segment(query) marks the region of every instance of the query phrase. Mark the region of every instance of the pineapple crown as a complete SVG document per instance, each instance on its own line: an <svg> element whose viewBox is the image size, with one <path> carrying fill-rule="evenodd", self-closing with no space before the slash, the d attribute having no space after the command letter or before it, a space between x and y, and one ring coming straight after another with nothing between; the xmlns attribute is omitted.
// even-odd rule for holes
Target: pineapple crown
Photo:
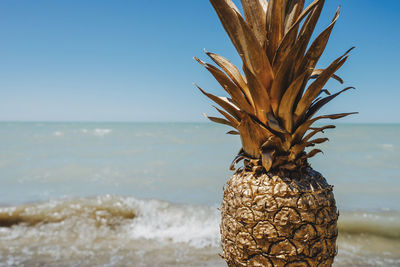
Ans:
<svg viewBox="0 0 400 267"><path fill-rule="evenodd" d="M229 98L216 96L205 91L196 85L203 93L222 108L215 107L224 118L206 116L213 122L228 125L236 129L227 133L241 135L242 149L232 163L231 168L242 159L266 170L295 170L307 166L307 159L322 151L314 148L306 154L305 149L327 141L327 138L311 138L316 134L336 126L330 125L316 128L312 127L313 123L321 119L338 119L357 112L314 116L320 108L342 93L354 87L348 87L334 94L323 88L331 77L343 84L343 80L334 73L346 62L349 53L354 47L350 49L324 69L317 69L316 65L326 46L330 35L339 15L340 6L336 12L330 25L315 38L307 49L325 1L316 0L304 9L305 0L241 0L244 13L244 19L232 0L210 0L234 46L239 54L243 63L243 74L228 59L213 53L205 52L219 67L204 62L198 58L194 58L209 71L229 95Z"/></svg>

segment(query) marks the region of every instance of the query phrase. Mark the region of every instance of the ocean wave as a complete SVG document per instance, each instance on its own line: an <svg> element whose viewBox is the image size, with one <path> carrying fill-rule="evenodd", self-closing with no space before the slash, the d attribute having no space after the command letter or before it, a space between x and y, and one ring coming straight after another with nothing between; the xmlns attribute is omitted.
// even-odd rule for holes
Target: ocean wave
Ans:
<svg viewBox="0 0 400 267"><path fill-rule="evenodd" d="M400 212L396 211L391 211L379 211L375 212L361 211L345 212L340 214L338 223L339 233L372 235L395 239L400 239Z"/></svg>
<svg viewBox="0 0 400 267"><path fill-rule="evenodd" d="M110 195L93 198L83 198L67 200L56 200L43 203L32 204L13 207L6 207L0 208L0 227L12 227L16 225L27 227L39 227L46 224L57 224L69 225L79 231L79 227L101 227L106 226L112 228L122 225L129 228L125 230L131 240L143 239L154 240L164 242L185 243L191 246L199 248L219 245L218 227L219 223L219 213L216 207L211 207L187 205L177 205L163 201L155 200L141 200L131 197L124 198ZM59 232L65 229L58 229Z"/></svg>
<svg viewBox="0 0 400 267"><path fill-rule="evenodd" d="M85 198L80 199L62 200L56 200L43 203L30 204L12 207L4 207L0 208L0 227L10 227L14 225L21 224L29 226L34 226L38 224L57 223L62 223L67 220L73 220L78 221L87 220L91 222L94 221L100 223L104 222L110 225L117 220L126 219L133 219L136 215L134 208L120 197L106 196L89 199Z"/></svg>
<svg viewBox="0 0 400 267"><path fill-rule="evenodd" d="M63 136L64 134L64 133L60 131L57 131L53 132L53 135L59 137Z"/></svg>
<svg viewBox="0 0 400 267"><path fill-rule="evenodd" d="M80 132L84 134L87 134L96 136L103 137L110 134L112 131L112 129L104 128L97 128L89 130L90 129L82 128L84 129L80 129Z"/></svg>
<svg viewBox="0 0 400 267"><path fill-rule="evenodd" d="M107 135L111 133L113 131L110 129L99 129L97 128L93 130L93 134L97 136L102 136L100 137Z"/></svg>
<svg viewBox="0 0 400 267"><path fill-rule="evenodd" d="M184 243L197 248L212 246L216 247L219 246L219 233L218 229L219 223L219 212L216 207L211 207L187 205L175 205L161 201L153 200L149 201L137 201L138 215L131 225L130 236L135 239L143 238L146 239L153 239L161 241L171 241L175 243Z"/></svg>
<svg viewBox="0 0 400 267"><path fill-rule="evenodd" d="M106 263L110 266L127 265L132 262L141 262L141 266L225 266L218 256L220 251L219 230L220 215L216 206L180 205L158 200L143 200L132 197L124 197L107 195L91 198L63 199L11 207L0 207L0 266L16 265L39 266L44 263L62 262L66 265L102 265ZM357 210L356 212L342 212L339 218L339 252L336 266L397 266L400 262L400 213L395 211L366 212Z"/></svg>
<svg viewBox="0 0 400 267"><path fill-rule="evenodd" d="M153 239L176 242L182 242L196 247L215 246L219 245L218 230L220 216L216 206L179 205L159 200L140 200L133 197L125 197L105 195L93 198L83 198L59 200L55 200L43 203L37 203L11 207L0 207L0 227L10 227L14 225L21 224L28 226L34 226L38 224L57 223L62 223L68 220L74 222L113 226L125 220L129 220L129 236L133 239ZM355 211L351 212L341 212L339 219L339 232L347 234L360 234L373 235L400 240L400 213L396 211L382 211L376 212Z"/></svg>
<svg viewBox="0 0 400 267"><path fill-rule="evenodd" d="M384 150L389 150L390 151L394 150L394 145L392 144L383 144L382 147Z"/></svg>

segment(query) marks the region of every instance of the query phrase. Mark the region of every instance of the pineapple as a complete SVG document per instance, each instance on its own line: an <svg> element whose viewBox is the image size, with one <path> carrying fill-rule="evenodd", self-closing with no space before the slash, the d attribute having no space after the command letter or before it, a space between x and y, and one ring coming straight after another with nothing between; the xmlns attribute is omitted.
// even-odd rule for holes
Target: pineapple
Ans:
<svg viewBox="0 0 400 267"><path fill-rule="evenodd" d="M330 25L311 42L311 37L324 4L324 0L314 0L306 9L304 0L241 0L245 18L231 0L210 0L243 63L243 73L227 59L217 54L205 52L218 67L196 58L215 78L231 97L220 97L209 93L197 86L201 92L221 107L215 107L222 117L208 117L211 121L233 127L229 134L240 135L242 147L230 167L234 171L236 164L243 160L243 166L237 169L226 185L223 192L221 234L223 257L229 266L331 266L336 254L337 221L338 215L332 188L321 174L311 168L306 160L322 151L316 148L306 152L306 148L325 142L328 138L312 138L318 133L336 126L313 127L314 123L322 119L338 119L356 112L314 116L320 108L342 93L353 87L348 87L332 95L323 86L332 78L344 83L335 73L347 60L351 48L324 69L317 69L316 65L324 50L339 15L339 8Z"/></svg>

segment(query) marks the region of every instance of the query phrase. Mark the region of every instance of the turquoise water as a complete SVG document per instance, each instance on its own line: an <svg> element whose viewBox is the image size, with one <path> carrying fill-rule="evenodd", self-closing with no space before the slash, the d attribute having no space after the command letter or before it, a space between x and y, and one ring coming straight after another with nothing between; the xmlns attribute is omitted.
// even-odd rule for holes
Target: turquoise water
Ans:
<svg viewBox="0 0 400 267"><path fill-rule="evenodd" d="M92 196L102 194L114 194L147 198L156 198L181 203L189 203L212 204L219 203L222 187L230 173L228 167L233 156L239 151L239 145L237 138L223 134L226 129L210 124L136 123L0 123L0 169L0 182L4 185L0 189L0 203L10 203L14 204L65 197L80 196Z"/></svg>
<svg viewBox="0 0 400 267"><path fill-rule="evenodd" d="M180 203L205 204L219 204L222 188L231 173L227 168L240 147L239 137L224 134L229 128L212 124L176 123L0 123L0 203L13 204L46 200L62 197L85 196L93 196L101 194L114 194L144 198L155 198ZM334 187L340 209L400 209L400 129L400 125L339 125L337 129L327 130L324 135L331 139L329 143L320 146L324 152L311 159L312 167L321 172Z"/></svg>
<svg viewBox="0 0 400 267"><path fill-rule="evenodd" d="M0 127L0 221L7 217L16 220L8 225L0 225L0 266L53 266L56 262L62 265L103 266L116 266L136 262L135 266L225 266L217 254L220 252L218 227L219 215L217 208L220 204L223 186L231 174L228 168L231 161L240 148L239 137L224 134L229 128L208 123L15 123L1 122ZM325 134L331 141L321 146L325 153L311 159L312 167L321 172L334 187L334 191L341 214L340 219L339 253L335 266L400 266L400 139L400 125L358 125L338 124L337 129L327 130Z"/></svg>

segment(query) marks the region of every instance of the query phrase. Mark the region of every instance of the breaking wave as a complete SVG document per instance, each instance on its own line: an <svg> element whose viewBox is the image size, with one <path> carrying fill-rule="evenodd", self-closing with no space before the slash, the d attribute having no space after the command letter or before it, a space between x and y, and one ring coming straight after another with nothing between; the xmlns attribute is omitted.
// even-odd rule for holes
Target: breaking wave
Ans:
<svg viewBox="0 0 400 267"><path fill-rule="evenodd" d="M106 195L93 198L86 198L55 200L43 203L37 203L18 206L0 208L0 227L11 227L19 224L32 227L40 224L59 223L89 224L114 226L120 224L129 224L129 237L133 239L153 239L187 243L196 247L219 246L218 231L220 216L216 207L189 205L180 205L158 200L140 200L133 197L124 197ZM381 211L377 212L355 211L353 212L341 212L339 219L339 232L349 234L364 234L380 236L385 238L400 239L400 213L395 211Z"/></svg>
<svg viewBox="0 0 400 267"><path fill-rule="evenodd" d="M102 137L108 135L112 132L112 129L104 128L105 129L101 128L90 129L82 128L84 129L80 129L80 132L84 134L87 134Z"/></svg>
<svg viewBox="0 0 400 267"><path fill-rule="evenodd" d="M217 207L212 207L188 205L179 205L157 200L141 200L131 197L124 197L106 195L93 198L84 198L64 200L56 200L43 203L30 204L13 207L0 207L0 227L11 227L15 226L26 227L39 227L46 224L55 224L74 227L78 232L80 227L88 226L99 227L106 226L112 228L123 225L125 226L124 231L128 231L126 238L135 239L146 239L181 243L185 243L194 247L219 246L219 240L218 232L219 218ZM62 227L56 231L64 231Z"/></svg>
<svg viewBox="0 0 400 267"><path fill-rule="evenodd" d="M400 239L400 213L396 211L381 211L377 212L357 211L351 212L345 212L339 216L339 225L338 225L340 233L355 234L359 234L372 235L395 239Z"/></svg>
<svg viewBox="0 0 400 267"><path fill-rule="evenodd" d="M132 262L139 262L138 266L226 266L218 256L220 252L219 229L220 215L216 206L180 205L158 200L143 200L132 197L124 197L107 195L91 198L63 199L39 203L34 203L18 206L0 207L0 266L18 265L37 266L52 266L52 263L60 261L68 265L78 265L89 266L97 264L111 266L128 265ZM357 211L355 212L341 212L339 222L339 254L336 261L339 266L383 266L400 264L400 212L391 211L369 212Z"/></svg>

